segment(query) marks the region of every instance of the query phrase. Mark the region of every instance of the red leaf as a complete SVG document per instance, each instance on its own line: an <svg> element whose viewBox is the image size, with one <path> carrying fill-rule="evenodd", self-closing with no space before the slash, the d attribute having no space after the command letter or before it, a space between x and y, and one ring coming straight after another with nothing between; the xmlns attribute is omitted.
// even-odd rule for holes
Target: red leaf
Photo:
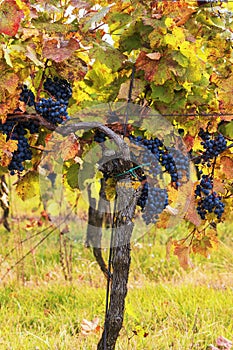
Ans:
<svg viewBox="0 0 233 350"><path fill-rule="evenodd" d="M19 28L21 19L23 17L23 13L19 8L14 0L6 0L1 4L0 9L0 33L2 33L11 36L15 36Z"/></svg>
<svg viewBox="0 0 233 350"><path fill-rule="evenodd" d="M136 64L137 70L143 70L145 73L145 79L149 81L152 81L158 69L158 62L160 58L159 54L155 52L152 60L144 51L141 51L136 61ZM156 56L156 60L155 58Z"/></svg>
<svg viewBox="0 0 233 350"><path fill-rule="evenodd" d="M74 51L76 51L80 46L77 40L73 38L72 38L68 41L60 41L60 42L56 39L55 38L45 41L45 43L43 49L43 56L46 58L51 59L56 62L60 62L65 60L71 57Z"/></svg>
<svg viewBox="0 0 233 350"><path fill-rule="evenodd" d="M188 151L189 151L193 148L194 142L194 137L190 136L192 135L187 134L184 138L184 142L186 146L187 150Z"/></svg>

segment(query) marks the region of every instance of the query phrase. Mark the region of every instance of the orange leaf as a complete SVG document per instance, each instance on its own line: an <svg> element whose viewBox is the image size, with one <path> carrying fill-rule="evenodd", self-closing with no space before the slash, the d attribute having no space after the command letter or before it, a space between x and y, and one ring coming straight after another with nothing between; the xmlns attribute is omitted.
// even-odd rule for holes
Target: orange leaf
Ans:
<svg viewBox="0 0 233 350"><path fill-rule="evenodd" d="M182 268L187 269L191 267L193 267L193 265L190 259L190 247L180 245L176 245L174 250L174 254L178 257L180 265Z"/></svg>
<svg viewBox="0 0 233 350"><path fill-rule="evenodd" d="M12 151L13 153L16 149L17 151L17 141L15 140L10 140L6 141L6 135L0 135L0 162L1 166L5 167L8 166L11 161L12 157Z"/></svg>
<svg viewBox="0 0 233 350"><path fill-rule="evenodd" d="M195 198L193 193L192 196L188 204L188 206L186 210L185 219L189 221L195 225L195 226L199 226L201 223L201 219L198 213L197 212L196 207L196 203Z"/></svg>
<svg viewBox="0 0 233 350"><path fill-rule="evenodd" d="M76 51L80 46L77 40L73 38L72 38L68 41L60 41L60 42L56 39L55 38L45 41L43 49L43 56L46 58L51 59L56 62L60 62L65 60L71 57L74 51Z"/></svg>
<svg viewBox="0 0 233 350"><path fill-rule="evenodd" d="M15 73L6 73L4 76L4 80L0 81L0 84L1 88L5 88L10 94L14 94L16 89L18 85L19 78L18 77Z"/></svg>
<svg viewBox="0 0 233 350"><path fill-rule="evenodd" d="M14 0L6 0L1 4L0 9L0 33L2 33L11 36L15 36L19 28L21 19L23 17L23 13L19 8Z"/></svg>
<svg viewBox="0 0 233 350"><path fill-rule="evenodd" d="M61 154L64 161L75 158L76 154L77 155L80 148L79 144L75 135L74 134L70 134L66 139L65 141L61 143Z"/></svg>
<svg viewBox="0 0 233 350"><path fill-rule="evenodd" d="M215 178L213 182L213 190L217 192L217 193L219 192L223 194L225 193L225 189L224 185L222 181L216 178Z"/></svg>
<svg viewBox="0 0 233 350"><path fill-rule="evenodd" d="M232 179L233 160L232 158L226 156L222 156L224 157L221 157L221 167L223 172L228 179Z"/></svg>

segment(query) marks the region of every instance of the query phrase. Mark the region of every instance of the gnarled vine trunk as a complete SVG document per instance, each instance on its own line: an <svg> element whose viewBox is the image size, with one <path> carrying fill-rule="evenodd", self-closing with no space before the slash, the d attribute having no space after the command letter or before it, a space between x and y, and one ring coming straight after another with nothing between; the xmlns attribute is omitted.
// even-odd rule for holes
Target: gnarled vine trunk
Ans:
<svg viewBox="0 0 233 350"><path fill-rule="evenodd" d="M140 188L136 190L130 177L124 179L119 181L117 185L116 210L114 224L114 233L112 249L112 266L113 270L111 286L110 300L108 313L106 319L102 336L97 348L99 350L114 350L119 333L122 327L125 307L125 300L127 293L127 285L131 258L130 255L130 241L134 225L133 220L136 204L141 192Z"/></svg>

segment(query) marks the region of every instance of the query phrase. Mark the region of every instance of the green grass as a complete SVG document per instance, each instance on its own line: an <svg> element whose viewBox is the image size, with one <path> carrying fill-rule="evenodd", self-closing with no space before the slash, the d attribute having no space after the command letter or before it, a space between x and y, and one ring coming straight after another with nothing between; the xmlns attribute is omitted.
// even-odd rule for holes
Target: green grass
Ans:
<svg viewBox="0 0 233 350"><path fill-rule="evenodd" d="M116 349L121 350L205 350L220 334L232 340L233 328L233 255L232 224L220 226L221 243L218 250L213 252L209 260L199 256L192 257L195 268L186 272L179 267L176 257L172 256L168 262L165 258L165 243L168 237L166 230L160 230L155 238L149 234L132 246L132 259L124 324ZM84 318L90 320L98 316L102 327L104 320L105 287L106 282L93 258L91 251L73 240L73 280L72 284L64 280L59 260L59 247L58 236L56 232L6 276L0 287L0 350L42 350L46 349L59 350L95 350L101 332L84 337L81 332L81 323ZM20 228L12 234L0 233L2 242L0 253L2 257L22 238L29 234L22 231L22 223ZM28 250L33 247L33 242L29 241L24 245L19 245L16 249L1 266L0 275ZM180 226L173 233L176 237L183 233L184 227ZM103 253L107 256L107 250Z"/></svg>

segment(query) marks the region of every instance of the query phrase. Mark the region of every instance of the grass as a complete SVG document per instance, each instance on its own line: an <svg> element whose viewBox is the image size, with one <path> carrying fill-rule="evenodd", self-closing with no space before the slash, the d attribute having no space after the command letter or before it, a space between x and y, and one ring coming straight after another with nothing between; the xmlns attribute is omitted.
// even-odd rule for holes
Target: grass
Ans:
<svg viewBox="0 0 233 350"><path fill-rule="evenodd" d="M169 233L160 229L155 240L150 233L132 246L132 260L124 323L116 349L121 350L204 350L221 335L232 340L233 328L233 255L232 224L220 226L221 243L218 250L213 253L209 260L199 256L192 257L195 268L186 272L179 267L176 257L171 257L170 262L165 259L165 244ZM59 245L58 236L55 231L42 245L6 276L0 287L0 349L5 350L78 350L95 350L102 330L85 337L80 330L83 318L91 320L98 316L102 327L104 320L105 280L93 258L91 251L79 244L71 234L73 245L73 283L65 281L59 261ZM14 234L7 234L2 229L1 236L2 243L0 253L2 257L22 238L29 234L22 230L26 223L15 225ZM23 245L18 245L16 249L1 266L1 275L19 258L28 250L32 249L34 243L30 241ZM183 232L184 227L180 225L173 234L178 237ZM107 250L103 253L107 256Z"/></svg>

